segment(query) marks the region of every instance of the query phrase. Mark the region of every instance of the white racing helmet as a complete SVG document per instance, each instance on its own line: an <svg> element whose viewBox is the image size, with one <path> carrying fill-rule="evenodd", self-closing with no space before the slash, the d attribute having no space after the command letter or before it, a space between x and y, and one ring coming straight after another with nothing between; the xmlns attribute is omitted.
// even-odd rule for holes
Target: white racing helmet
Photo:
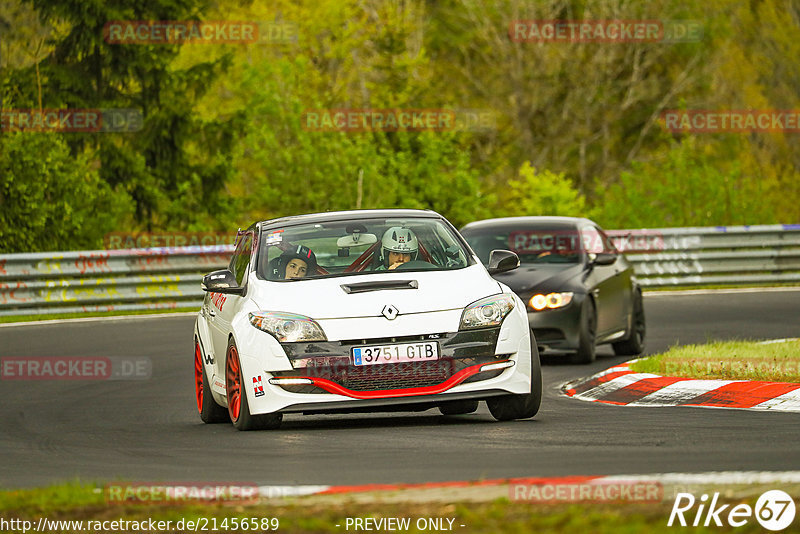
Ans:
<svg viewBox="0 0 800 534"><path fill-rule="evenodd" d="M388 267L388 253L393 252L411 254L411 261L417 260L419 246L417 238L411 229L399 227L390 227L384 234L382 238L381 257L382 263Z"/></svg>

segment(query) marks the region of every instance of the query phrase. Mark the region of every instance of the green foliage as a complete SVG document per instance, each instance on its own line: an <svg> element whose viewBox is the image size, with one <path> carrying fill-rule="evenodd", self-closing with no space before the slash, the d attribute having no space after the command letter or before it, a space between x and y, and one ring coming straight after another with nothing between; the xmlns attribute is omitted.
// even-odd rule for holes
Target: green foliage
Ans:
<svg viewBox="0 0 800 534"><path fill-rule="evenodd" d="M383 160L383 173L393 178L394 197L388 207L401 207L436 210L446 216L454 225L459 226L488 215L487 205L492 199L481 192L476 171L470 165L468 153L459 146L457 135L440 132L423 132L419 134L398 134L396 143L391 149L378 152Z"/></svg>
<svg viewBox="0 0 800 534"><path fill-rule="evenodd" d="M255 219L308 212L360 208L401 207L439 210L458 224L466 223L482 211L482 201L477 173L470 165L469 154L463 147L458 134L451 132L348 132L314 131L303 126L302 119L304 111L317 111L322 107L305 104L296 90L302 80L316 76L309 63L302 60L283 59L273 64L259 63L243 70L242 91L256 96L246 105L252 124L238 145L235 160L242 179L235 184L234 197L240 199L242 210L240 225Z"/></svg>
<svg viewBox="0 0 800 534"><path fill-rule="evenodd" d="M129 209L127 196L115 192L101 179L86 155L72 156L64 140L56 134L30 133L1 134L3 148L0 159L0 252L66 250L73 248L88 249L101 248L103 234L114 230Z"/></svg>
<svg viewBox="0 0 800 534"><path fill-rule="evenodd" d="M41 154L59 153L66 146L75 164L91 161L99 195L105 191L130 209L98 212L98 227L115 220L116 230L175 231L228 230L262 217L358 207L413 207L437 209L459 225L482 217L535 214L594 215L607 227L669 226L800 222L800 135L779 132L673 135L663 129L659 115L669 109L795 109L800 78L800 20L791 4L781 0L744 3L736 0L624 2L494 0L378 2L351 0L262 0L228 3L199 0L123 0L112 3L78 0L10 0L0 15L0 106L4 108L133 108L143 111L142 130L128 133L80 133L44 136L58 141ZM102 27L114 20L202 20L281 21L296 25L297 40L289 43L155 45L106 43ZM702 22L704 35L699 42L561 43L514 42L508 35L510 21L551 19L690 20ZM304 129L301 118L306 110L414 108L478 109L494 113L496 128L456 132L329 132ZM31 173L0 177L20 191L34 189ZM5 251L50 248L57 243L4 242ZM3 200L3 217L15 221L27 218L17 207ZM84 238L66 239L58 247L86 247ZM83 206L63 205L64 213L81 213Z"/></svg>
<svg viewBox="0 0 800 534"><path fill-rule="evenodd" d="M570 216L580 217L586 215L586 203L584 198L573 186L569 179L565 177L564 173L555 173L546 169L539 171L527 161L520 167L518 177L508 181L508 192L502 208L506 216L528 216L537 215Z"/></svg>
<svg viewBox="0 0 800 534"><path fill-rule="evenodd" d="M622 173L619 183L612 185L600 195L604 202L596 208L595 218L607 228L635 228L728 225L770 223L775 217L767 200L772 191L759 177L743 173L740 162L735 160L723 163L710 147L701 145L691 136L679 143L673 142L663 158L647 162L634 162L631 170Z"/></svg>
<svg viewBox="0 0 800 534"><path fill-rule="evenodd" d="M135 204L135 216L126 229L209 229L225 226L219 221L230 216L219 199L230 172L229 156L235 117L210 120L193 112L194 103L208 89L209 81L224 71L227 57L201 62L184 69L173 67L180 47L165 45L123 45L106 43L102 35L106 22L124 20L195 20L200 3L190 0L157 0L145 3L130 1L113 5L79 0L28 0L19 11L29 18L31 5L44 27L39 33L56 35L55 27L61 31L48 42L52 52L36 64L19 68L4 80L18 107L25 108L68 108L79 109L130 108L142 112L143 124L140 132L75 134L66 139L74 155L90 150L100 161L99 175L110 185L123 187ZM14 51L16 42L25 39L23 34L9 46Z"/></svg>

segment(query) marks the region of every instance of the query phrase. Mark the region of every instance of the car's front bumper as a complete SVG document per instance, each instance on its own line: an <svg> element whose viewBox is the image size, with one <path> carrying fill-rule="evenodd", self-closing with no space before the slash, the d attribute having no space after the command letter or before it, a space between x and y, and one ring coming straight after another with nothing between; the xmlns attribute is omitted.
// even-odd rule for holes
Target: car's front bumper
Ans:
<svg viewBox="0 0 800 534"><path fill-rule="evenodd" d="M574 351L578 348L580 332L581 310L583 301L587 296L575 293L570 304L560 309L546 310L537 312L528 310L528 320L537 345L541 350Z"/></svg>
<svg viewBox="0 0 800 534"><path fill-rule="evenodd" d="M248 358L245 351L240 352L243 370L252 369L243 377L251 413L256 414L278 412L319 412L396 410L404 406L411 410L423 409L448 400L479 399L512 393L521 394L530 392L531 361L527 319L522 309L515 309L504 321L500 328L438 334L439 338L431 338L430 334L404 337L438 341L441 359L421 365L390 364L367 366L353 366L350 362L351 347L358 345L412 341L403 338L387 339L371 339L310 343L282 344L281 348L293 368L267 371L253 358ZM269 383L273 379L310 379L312 384L284 385ZM482 371L481 366L510 361L507 368Z"/></svg>
<svg viewBox="0 0 800 534"><path fill-rule="evenodd" d="M429 395L419 395L407 397L360 400L343 400L322 404L318 402L304 403L299 403L287 406L279 410L283 413L321 414L361 413L376 411L386 412L395 411L424 411L435 407L445 402L464 400L484 400L492 397L508 395L508 391L501 389L482 389L478 391L451 392Z"/></svg>

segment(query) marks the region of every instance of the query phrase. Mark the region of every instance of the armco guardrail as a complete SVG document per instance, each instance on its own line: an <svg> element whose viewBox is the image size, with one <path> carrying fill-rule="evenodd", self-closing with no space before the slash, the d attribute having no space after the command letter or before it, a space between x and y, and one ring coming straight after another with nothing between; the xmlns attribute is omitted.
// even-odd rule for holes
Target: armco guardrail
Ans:
<svg viewBox="0 0 800 534"><path fill-rule="evenodd" d="M800 224L747 226L675 228L632 230L614 230L608 232L612 239L634 265L637 278L642 286L649 287L767 283L800 282Z"/></svg>
<svg viewBox="0 0 800 534"><path fill-rule="evenodd" d="M203 273L223 268L228 265L233 245L203 247L186 247L0 255L0 315L9 315L164 309L199 306L204 296L199 284Z"/></svg>
<svg viewBox="0 0 800 534"><path fill-rule="evenodd" d="M187 247L0 255L0 315L13 315L199 307L204 296L199 284L202 274L225 267L229 261L233 246ZM791 225L613 230L608 232L612 239L634 265L637 278L644 287L685 286L704 284L732 284L800 282L800 224Z"/></svg>

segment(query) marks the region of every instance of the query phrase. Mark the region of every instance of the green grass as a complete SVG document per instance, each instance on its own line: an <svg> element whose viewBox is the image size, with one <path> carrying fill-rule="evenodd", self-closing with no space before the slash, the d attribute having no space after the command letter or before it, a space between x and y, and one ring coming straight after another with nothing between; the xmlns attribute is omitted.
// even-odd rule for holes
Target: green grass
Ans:
<svg viewBox="0 0 800 534"><path fill-rule="evenodd" d="M94 312L41 314L35 315L4 316L0 317L0 323L9 323L35 321L85 318L92 317L107 317L131 315L146 315L172 313L195 312L200 311L198 306L180 308L153 310L110 311Z"/></svg>
<svg viewBox="0 0 800 534"><path fill-rule="evenodd" d="M705 344L680 346L673 347L666 352L634 362L630 368L636 372L651 373L667 376L694 378L752 380L800 383L800 339L781 343L764 344L753 341L718 341Z"/></svg>
<svg viewBox="0 0 800 534"><path fill-rule="evenodd" d="M410 517L412 528L407 532L420 532L414 526L419 518L452 518L454 532L473 533L513 533L546 532L574 534L580 532L603 534L650 532L674 532L676 528L693 532L712 532L720 529L687 529L666 525L674 499L668 493L663 501L655 503L585 503L551 504L510 501L504 497L491 502L397 503L366 502L358 495L295 498L275 501L271 504L244 505L240 504L192 504L170 505L106 503L102 492L93 485L74 482L45 488L0 491L0 518L37 521L39 517L55 520L111 521L121 519L130 521L161 520L208 521L216 520L218 525L226 518L257 518L279 518L279 532L299 533L322 532L347 532L345 520L349 518ZM723 496L722 502L755 504L758 494L770 488L749 486L744 494ZM736 528L737 532L760 532L759 524L752 518L744 527ZM244 529L218 528L217 531L245 531ZM785 532L797 531L796 523ZM50 529L51 532L72 532L68 530Z"/></svg>

